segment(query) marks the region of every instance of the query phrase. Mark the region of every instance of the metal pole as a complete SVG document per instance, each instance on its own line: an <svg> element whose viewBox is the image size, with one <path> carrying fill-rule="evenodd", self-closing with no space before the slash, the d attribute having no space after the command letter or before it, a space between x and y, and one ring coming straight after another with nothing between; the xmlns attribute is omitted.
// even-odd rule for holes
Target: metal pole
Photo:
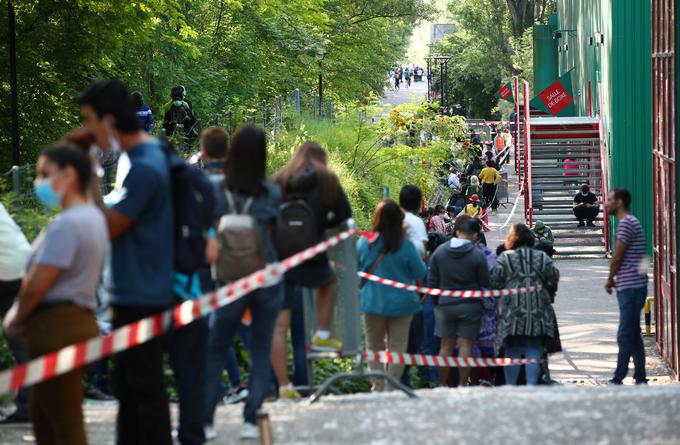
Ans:
<svg viewBox="0 0 680 445"><path fill-rule="evenodd" d="M298 116L298 118L301 114L301 103L300 90L296 88L295 91L295 102L296 112Z"/></svg>
<svg viewBox="0 0 680 445"><path fill-rule="evenodd" d="M21 191L21 168L17 165L13 165L11 169L12 180L13 186L13 191L16 196L20 195Z"/></svg>
<svg viewBox="0 0 680 445"><path fill-rule="evenodd" d="M319 68L319 84L318 88L319 94L319 114L320 118L323 118L323 87L322 66L322 60L318 60Z"/></svg>
<svg viewBox="0 0 680 445"><path fill-rule="evenodd" d="M444 107L444 87L443 64L441 60L439 61L440 75L440 109Z"/></svg>
<svg viewBox="0 0 680 445"><path fill-rule="evenodd" d="M15 11L11 0L8 0L8 45L10 73L10 84L11 94L10 101L12 152L12 164L17 167L20 163L19 140L18 98L16 55L16 36L15 23L16 25Z"/></svg>
<svg viewBox="0 0 680 445"><path fill-rule="evenodd" d="M430 90L430 60L428 59L426 60L427 66L426 78L427 80L427 95L426 93L427 101L430 102L431 101Z"/></svg>

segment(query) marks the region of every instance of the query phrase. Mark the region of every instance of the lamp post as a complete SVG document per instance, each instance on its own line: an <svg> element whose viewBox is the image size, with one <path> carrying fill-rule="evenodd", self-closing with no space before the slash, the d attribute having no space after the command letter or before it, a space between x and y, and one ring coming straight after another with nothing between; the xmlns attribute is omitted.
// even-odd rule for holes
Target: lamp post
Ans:
<svg viewBox="0 0 680 445"><path fill-rule="evenodd" d="M15 25L16 24L15 11L11 0L8 0L8 46L10 74L10 83L11 95L10 100L12 152L12 165L16 166L20 164L19 143L18 97L17 77L16 58Z"/></svg>
<svg viewBox="0 0 680 445"><path fill-rule="evenodd" d="M322 62L326 55L326 53L323 49L320 49L317 54L318 54L319 77L318 78L318 99L319 117L323 119L323 81Z"/></svg>

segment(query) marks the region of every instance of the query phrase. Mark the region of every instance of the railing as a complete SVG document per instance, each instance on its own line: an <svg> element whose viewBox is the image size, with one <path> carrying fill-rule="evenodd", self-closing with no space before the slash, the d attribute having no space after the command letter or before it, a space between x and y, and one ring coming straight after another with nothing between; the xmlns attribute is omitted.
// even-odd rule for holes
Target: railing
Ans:
<svg viewBox="0 0 680 445"><path fill-rule="evenodd" d="M514 141L515 171L521 181L520 149L520 114L519 91L519 80L516 75L513 79L513 95L515 99L514 105L515 109L515 125L513 137Z"/></svg>
<svg viewBox="0 0 680 445"><path fill-rule="evenodd" d="M607 152L605 142L603 118L602 85L598 83L599 109L598 118L600 154L601 182L602 187L601 194L601 198L603 209L603 229L605 248L607 252L611 252L609 239L610 225L609 216L607 212L608 182Z"/></svg>
<svg viewBox="0 0 680 445"><path fill-rule="evenodd" d="M531 120L530 103L530 91L529 84L525 79L524 84L524 123L523 127L524 135L524 172L523 179L525 197L524 201L525 213L525 220L530 229L533 225L533 194L531 176L531 128L530 124Z"/></svg>

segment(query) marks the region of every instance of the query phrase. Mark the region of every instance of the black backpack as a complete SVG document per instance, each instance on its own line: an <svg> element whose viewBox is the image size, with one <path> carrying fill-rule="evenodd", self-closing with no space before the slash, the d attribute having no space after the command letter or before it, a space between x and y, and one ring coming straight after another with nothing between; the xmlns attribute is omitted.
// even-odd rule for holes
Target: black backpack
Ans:
<svg viewBox="0 0 680 445"><path fill-rule="evenodd" d="M307 201L301 195L297 195L290 198L290 200L282 204L280 208L280 216L277 225L275 235L275 245L279 259L284 259L305 249L315 245L321 241L319 230L319 225L314 211Z"/></svg>
<svg viewBox="0 0 680 445"><path fill-rule="evenodd" d="M205 256L207 233L212 226L215 201L213 186L203 171L189 164L176 153L171 143L166 140L162 140L163 148L166 154L170 171L174 214L174 271L186 274L192 274L200 269L207 267Z"/></svg>

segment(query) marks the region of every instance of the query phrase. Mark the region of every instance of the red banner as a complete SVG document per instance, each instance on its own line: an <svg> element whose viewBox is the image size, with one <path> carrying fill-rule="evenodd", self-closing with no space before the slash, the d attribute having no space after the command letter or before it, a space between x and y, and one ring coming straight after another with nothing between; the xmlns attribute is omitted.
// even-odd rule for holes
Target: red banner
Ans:
<svg viewBox="0 0 680 445"><path fill-rule="evenodd" d="M558 114L568 106L574 102L572 96L567 91L559 80L539 94L540 98L553 116Z"/></svg>

